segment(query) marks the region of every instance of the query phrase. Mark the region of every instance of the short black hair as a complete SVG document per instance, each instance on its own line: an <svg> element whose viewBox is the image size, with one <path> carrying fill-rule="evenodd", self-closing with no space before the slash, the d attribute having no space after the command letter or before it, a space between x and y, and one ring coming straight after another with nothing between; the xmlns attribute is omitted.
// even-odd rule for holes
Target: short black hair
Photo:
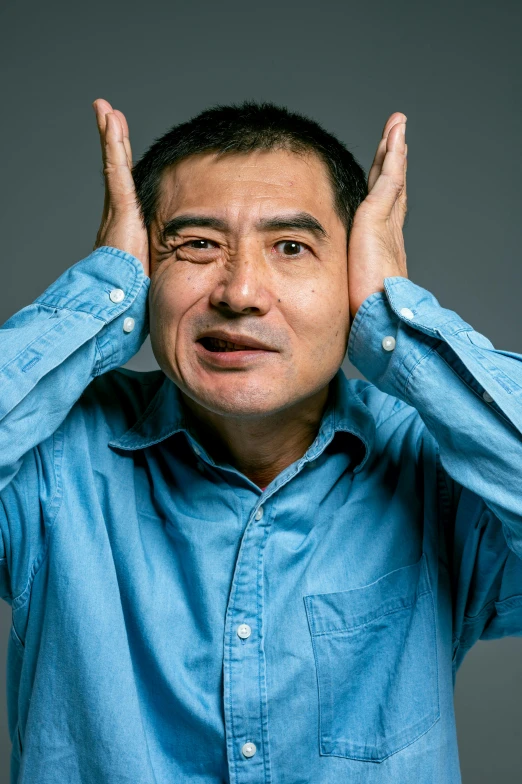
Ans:
<svg viewBox="0 0 522 784"><path fill-rule="evenodd" d="M356 209L367 194L367 183L364 171L343 143L315 121L301 114L269 102L245 101L241 104L219 105L206 109L190 120L173 127L154 142L133 167L137 196L145 226L149 228L156 213L158 189L162 173L166 168L193 154L215 151L219 155L230 153L246 153L256 150L285 149L300 154L315 152L326 165L334 194L334 206L349 235Z"/></svg>

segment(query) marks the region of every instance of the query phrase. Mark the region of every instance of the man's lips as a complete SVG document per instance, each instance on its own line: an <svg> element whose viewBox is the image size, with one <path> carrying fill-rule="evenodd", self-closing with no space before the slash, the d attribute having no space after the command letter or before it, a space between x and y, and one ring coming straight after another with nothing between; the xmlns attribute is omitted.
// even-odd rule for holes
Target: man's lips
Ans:
<svg viewBox="0 0 522 784"><path fill-rule="evenodd" d="M223 351L227 352L232 351L243 351L247 350L252 351L257 351L261 350L243 344L239 344L222 340L215 338L210 338L206 337L200 341L204 347L213 352Z"/></svg>
<svg viewBox="0 0 522 784"><path fill-rule="evenodd" d="M234 370L245 369L251 366L256 366L259 362L263 364L270 357L275 357L277 350L249 336L222 330L212 330L200 337L195 343L197 352L202 362L207 366L223 370L229 369Z"/></svg>
<svg viewBox="0 0 522 784"><path fill-rule="evenodd" d="M276 351L273 348L249 336L238 333L231 333L227 331L219 330L212 330L200 337L197 342L201 343L207 350L212 352L243 351Z"/></svg>

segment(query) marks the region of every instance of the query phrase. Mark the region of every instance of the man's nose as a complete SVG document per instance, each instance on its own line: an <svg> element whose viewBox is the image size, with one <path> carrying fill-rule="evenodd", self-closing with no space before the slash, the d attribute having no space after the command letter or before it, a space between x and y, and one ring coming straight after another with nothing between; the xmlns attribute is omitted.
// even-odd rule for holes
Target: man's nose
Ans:
<svg viewBox="0 0 522 784"><path fill-rule="evenodd" d="M240 314L249 314L262 315L268 311L270 306L270 294L268 288L268 271L263 260L256 257L255 252L245 250L226 265L218 284L214 287L210 299L213 306Z"/></svg>

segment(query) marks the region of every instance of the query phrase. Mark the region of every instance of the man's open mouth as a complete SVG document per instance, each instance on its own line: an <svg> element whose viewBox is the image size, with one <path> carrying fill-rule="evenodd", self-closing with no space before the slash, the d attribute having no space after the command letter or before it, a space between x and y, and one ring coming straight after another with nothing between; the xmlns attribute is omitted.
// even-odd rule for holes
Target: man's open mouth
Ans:
<svg viewBox="0 0 522 784"><path fill-rule="evenodd" d="M262 350L249 346L235 343L211 337L206 337L199 340L207 350L215 352L242 351L255 351Z"/></svg>

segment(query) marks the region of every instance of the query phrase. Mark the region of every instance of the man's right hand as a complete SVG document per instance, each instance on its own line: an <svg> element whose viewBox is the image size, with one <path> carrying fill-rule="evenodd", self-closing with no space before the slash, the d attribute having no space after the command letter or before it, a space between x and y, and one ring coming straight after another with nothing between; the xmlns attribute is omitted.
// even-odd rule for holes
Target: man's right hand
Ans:
<svg viewBox="0 0 522 784"><path fill-rule="evenodd" d="M102 246L111 246L130 253L142 263L146 275L150 277L148 237L139 208L132 173L132 157L128 126L125 116L118 110L114 110L110 104L103 99L96 99L93 104L100 136L105 180L105 195L102 219L94 248Z"/></svg>

